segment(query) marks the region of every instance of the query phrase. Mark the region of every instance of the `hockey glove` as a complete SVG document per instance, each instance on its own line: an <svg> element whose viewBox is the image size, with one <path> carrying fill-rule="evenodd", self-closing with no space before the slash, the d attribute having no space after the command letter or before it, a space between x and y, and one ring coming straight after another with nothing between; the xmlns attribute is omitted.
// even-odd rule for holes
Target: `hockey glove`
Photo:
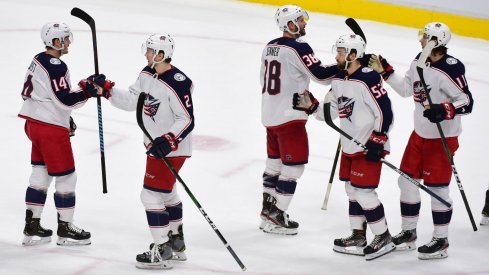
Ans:
<svg viewBox="0 0 489 275"><path fill-rule="evenodd" d="M70 137L75 136L75 132L77 128L77 126L74 121L72 117L70 115L70 130L69 135Z"/></svg>
<svg viewBox="0 0 489 275"><path fill-rule="evenodd" d="M99 89L92 83L85 79L82 79L78 84L82 91L83 95L87 98L94 97L98 96L98 91Z"/></svg>
<svg viewBox="0 0 489 275"><path fill-rule="evenodd" d="M442 121L445 120L452 120L455 114L455 109L453 105L453 104L446 102L443 103L439 104L433 104L432 103L431 108L427 109L424 110L423 115L424 117L428 118L429 121L433 123L437 123Z"/></svg>
<svg viewBox="0 0 489 275"><path fill-rule="evenodd" d="M309 115L314 113L317 109L319 104L318 100L307 90L305 90L303 94L294 93L293 98L293 109L298 110L304 111L305 113Z"/></svg>
<svg viewBox="0 0 489 275"><path fill-rule="evenodd" d="M387 135L379 132L373 131L368 140L365 146L367 147L366 158L367 161L378 162L384 155L384 146L386 143L388 139Z"/></svg>
<svg viewBox="0 0 489 275"><path fill-rule="evenodd" d="M103 89L101 96L105 97L106 99L110 98L111 94L111 90L115 84L115 83L109 80L107 80L105 75L104 74L101 74L97 75L92 75L87 78L88 81L95 84Z"/></svg>
<svg viewBox="0 0 489 275"><path fill-rule="evenodd" d="M152 155L157 159L161 159L167 155L171 152L177 150L178 148L178 143L173 134L171 133L167 133L161 137L157 137L154 141L152 145L146 153L147 155L151 154Z"/></svg>
<svg viewBox="0 0 489 275"><path fill-rule="evenodd" d="M380 55L377 57L376 55L372 54L370 58L368 66L377 72L382 76L384 80L387 80L392 73L394 73L394 70L392 66L388 63L386 59L385 59Z"/></svg>

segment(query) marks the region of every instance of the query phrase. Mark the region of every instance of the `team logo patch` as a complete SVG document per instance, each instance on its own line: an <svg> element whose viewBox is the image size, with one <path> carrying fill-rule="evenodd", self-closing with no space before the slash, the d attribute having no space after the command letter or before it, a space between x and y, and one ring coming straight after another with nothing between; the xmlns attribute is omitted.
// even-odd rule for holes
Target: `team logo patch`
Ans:
<svg viewBox="0 0 489 275"><path fill-rule="evenodd" d="M413 84L413 95L414 101L423 104L427 99L426 94L421 82L419 81L415 81Z"/></svg>
<svg viewBox="0 0 489 275"><path fill-rule="evenodd" d="M372 71L374 69L372 69L368 67L364 67L363 69L362 67L362 72L364 73L368 73Z"/></svg>
<svg viewBox="0 0 489 275"><path fill-rule="evenodd" d="M447 58L446 60L447 64L452 65L457 64L458 62L458 60L454 58Z"/></svg>
<svg viewBox="0 0 489 275"><path fill-rule="evenodd" d="M155 122L154 117L156 114L159 108L160 104L159 100L154 98L152 95L148 94L147 95L144 102L143 110L144 114L148 116Z"/></svg>
<svg viewBox="0 0 489 275"><path fill-rule="evenodd" d="M177 73L174 75L174 79L177 81L184 81L186 78L183 74L179 73Z"/></svg>
<svg viewBox="0 0 489 275"><path fill-rule="evenodd" d="M61 61L59 59L55 58L51 58L50 61L51 64L56 65L60 65L61 63Z"/></svg>
<svg viewBox="0 0 489 275"><path fill-rule="evenodd" d="M351 118L350 118L353 112L354 104L355 103L353 98L349 98L342 96L338 98L338 109L339 117L341 118L345 118L349 120L351 123Z"/></svg>

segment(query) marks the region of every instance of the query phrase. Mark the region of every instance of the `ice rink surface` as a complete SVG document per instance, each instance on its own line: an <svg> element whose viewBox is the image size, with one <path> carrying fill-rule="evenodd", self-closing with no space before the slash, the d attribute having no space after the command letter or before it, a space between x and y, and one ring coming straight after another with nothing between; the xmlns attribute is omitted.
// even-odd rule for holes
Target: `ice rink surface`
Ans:
<svg viewBox="0 0 489 275"><path fill-rule="evenodd" d="M79 128L72 140L78 174L76 224L92 233L92 245L85 247L57 247L55 242L37 247L21 247L25 210L24 197L30 174L30 144L23 131L24 120L16 117L22 103L20 95L26 70L33 56L44 49L38 32L45 22L64 21L72 28L75 39L68 55L62 57L70 69L72 86L94 72L91 38L88 25L69 14L75 5L90 14L96 19L100 73L104 73L120 87L129 87L147 62L140 52L140 45L150 33L169 32L177 42L172 64L183 70L195 83L193 98L196 120L193 157L187 161L180 174L210 217L248 269L244 274L488 274L489 226L473 232L456 183L452 179L451 194L454 201L454 212L449 232L449 257L443 260L423 261L417 259L417 252L395 252L368 263L361 257L339 254L332 251L333 239L349 235L347 199L342 183L335 179L327 212L321 208L339 135L324 123L311 118L308 124L311 157L289 209L290 217L300 223L299 235L291 237L269 235L258 230L262 188L261 181L266 156L264 127L260 123L261 91L259 76L261 51L267 42L281 35L272 19L277 7L247 4L230 0L74 1L0 1L1 68L0 80L3 99L0 103L1 133L1 170L4 178L0 195L0 274L189 274L241 274L241 270L180 185L179 191L184 205L184 224L188 261L174 264L174 269L166 271L145 271L134 268L136 254L146 251L151 239L143 207L139 199L145 164L142 134L136 123L135 114L116 109L104 100L103 111L108 187L108 194L102 194L96 101L92 100L72 114ZM489 102L489 80L485 64L489 58L489 42L453 35L448 51L466 65L466 74L475 102L473 113L463 118L464 131L460 138L461 147L454 158L477 225L488 183L489 127L486 106ZM401 27L366 21L359 21L368 39L367 52L382 53L400 73L405 73L410 62L420 50L416 29ZM344 23L345 17L311 13L306 39L324 63L334 63L331 46L340 35L351 33ZM390 95L395 113L395 124L390 136L392 153L387 159L398 166L412 127L413 100L402 98L392 91ZM384 166L378 194L384 205L391 234L400 232L398 174ZM418 232L418 246L430 241L433 230L429 196L422 192L422 204ZM51 186L42 220L45 227L56 230L56 217ZM310 90L320 99L328 88L313 83Z"/></svg>

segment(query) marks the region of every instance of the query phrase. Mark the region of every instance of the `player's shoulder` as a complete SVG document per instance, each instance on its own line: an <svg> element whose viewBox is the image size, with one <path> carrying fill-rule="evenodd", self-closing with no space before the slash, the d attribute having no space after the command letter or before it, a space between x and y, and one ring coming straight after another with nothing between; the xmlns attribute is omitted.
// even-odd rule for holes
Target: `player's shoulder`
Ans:
<svg viewBox="0 0 489 275"><path fill-rule="evenodd" d="M295 38L280 37L273 40L268 43L267 46L284 46L292 49L300 53L312 52L313 51L309 44L305 41L299 38L295 39Z"/></svg>
<svg viewBox="0 0 489 275"><path fill-rule="evenodd" d="M182 90L187 91L189 90L191 85L192 85L192 81L186 74L176 67L172 65L172 68L161 75L160 74L159 79L163 81L169 85L170 87L176 91L178 91Z"/></svg>
<svg viewBox="0 0 489 275"><path fill-rule="evenodd" d="M55 77L63 76L66 74L67 70L67 65L60 59L45 53L46 52L42 52L42 53L37 54L34 58L35 61L41 65L52 78Z"/></svg>
<svg viewBox="0 0 489 275"><path fill-rule="evenodd" d="M446 54L445 55L445 56L437 62L431 64L432 67L441 70L452 77L453 78L460 76L460 75L465 73L465 67L463 63L458 59L450 55Z"/></svg>
<svg viewBox="0 0 489 275"><path fill-rule="evenodd" d="M350 79L354 79L363 82L369 87L371 87L381 82L381 77L379 73L368 67L364 67L362 66L352 75Z"/></svg>

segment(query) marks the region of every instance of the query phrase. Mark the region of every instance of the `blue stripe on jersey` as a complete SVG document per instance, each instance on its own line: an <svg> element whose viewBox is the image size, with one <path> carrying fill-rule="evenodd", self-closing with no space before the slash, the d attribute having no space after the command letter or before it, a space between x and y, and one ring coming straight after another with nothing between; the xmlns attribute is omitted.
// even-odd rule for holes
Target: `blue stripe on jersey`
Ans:
<svg viewBox="0 0 489 275"><path fill-rule="evenodd" d="M43 52L39 54L34 57L35 61L40 64L45 71L48 75L50 79L51 88L54 94L59 101L63 104L69 106L73 106L80 102L86 101L87 97L83 93L79 92L72 93L69 81L66 77L68 70L67 65L61 60Z"/></svg>
<svg viewBox="0 0 489 275"><path fill-rule="evenodd" d="M469 98L469 104L467 105L461 106L455 109L455 114L468 114L472 112L473 104L473 100L472 95L469 89L468 84L465 77L465 67L463 63L459 60L450 55L446 54L443 58L436 62L431 64L431 67L438 69L442 71L448 75L453 82L457 84L457 85Z"/></svg>
<svg viewBox="0 0 489 275"><path fill-rule="evenodd" d="M373 209L366 210L364 209L365 216L368 223L374 223L379 221L385 218L385 216L384 209L382 204L380 204L380 205Z"/></svg>
<svg viewBox="0 0 489 275"><path fill-rule="evenodd" d="M410 203L400 202L401 214L402 217L415 217L419 216L420 208L421 204L420 202L416 203Z"/></svg>
<svg viewBox="0 0 489 275"><path fill-rule="evenodd" d="M185 108L190 117L190 124L180 133L173 133L176 135L176 139L179 141L183 140L194 128L194 123L195 119L193 113L193 103L191 93L192 85L192 81L181 71L177 67L172 66L172 68L159 76L159 79L163 81L170 86L172 90L176 93L181 104L181 106Z"/></svg>
<svg viewBox="0 0 489 275"><path fill-rule="evenodd" d="M46 190L40 190L29 187L28 186L26 193L25 201L27 205L28 204L44 205L46 200L47 196Z"/></svg>
<svg viewBox="0 0 489 275"><path fill-rule="evenodd" d="M386 91L383 87L383 83L380 75L376 72L370 69L367 70L362 66L352 74L349 78L350 80L353 79L363 82L368 87L370 92L377 102L382 114L382 124L380 129L374 129L375 131L379 131L383 133L387 133L393 121L393 113L391 103ZM342 71L338 76L338 77L343 75L344 79L344 74Z"/></svg>
<svg viewBox="0 0 489 275"><path fill-rule="evenodd" d="M276 191L281 194L288 195L294 194L295 192L296 187L297 183L296 181L288 181L278 180L276 187Z"/></svg>
<svg viewBox="0 0 489 275"><path fill-rule="evenodd" d="M297 39L284 37L280 37L269 42L268 45L272 45L274 44L287 46L294 49L300 57L305 65L309 70L317 79L322 80L326 79L331 78L341 71L336 65L324 66L321 65L321 61L314 56L314 52L308 43Z"/></svg>
<svg viewBox="0 0 489 275"><path fill-rule="evenodd" d="M358 202L349 200L349 216L364 216L364 211Z"/></svg>
<svg viewBox="0 0 489 275"><path fill-rule="evenodd" d="M433 222L435 226L440 225L446 225L450 223L452 215L452 210L450 209L451 210L446 210L432 211Z"/></svg>
<svg viewBox="0 0 489 275"><path fill-rule="evenodd" d="M174 206L169 206L168 205L167 210L169 214L169 220L172 221L178 221L182 219L183 215L183 207L181 201L180 203Z"/></svg>
<svg viewBox="0 0 489 275"><path fill-rule="evenodd" d="M75 193L73 192L71 193L54 193L54 199L56 208L60 209L61 208L73 208L75 205L76 200Z"/></svg>
<svg viewBox="0 0 489 275"><path fill-rule="evenodd" d="M167 211L163 210L159 211L146 211L147 220L150 227L160 227L165 226L169 224L169 215Z"/></svg>

